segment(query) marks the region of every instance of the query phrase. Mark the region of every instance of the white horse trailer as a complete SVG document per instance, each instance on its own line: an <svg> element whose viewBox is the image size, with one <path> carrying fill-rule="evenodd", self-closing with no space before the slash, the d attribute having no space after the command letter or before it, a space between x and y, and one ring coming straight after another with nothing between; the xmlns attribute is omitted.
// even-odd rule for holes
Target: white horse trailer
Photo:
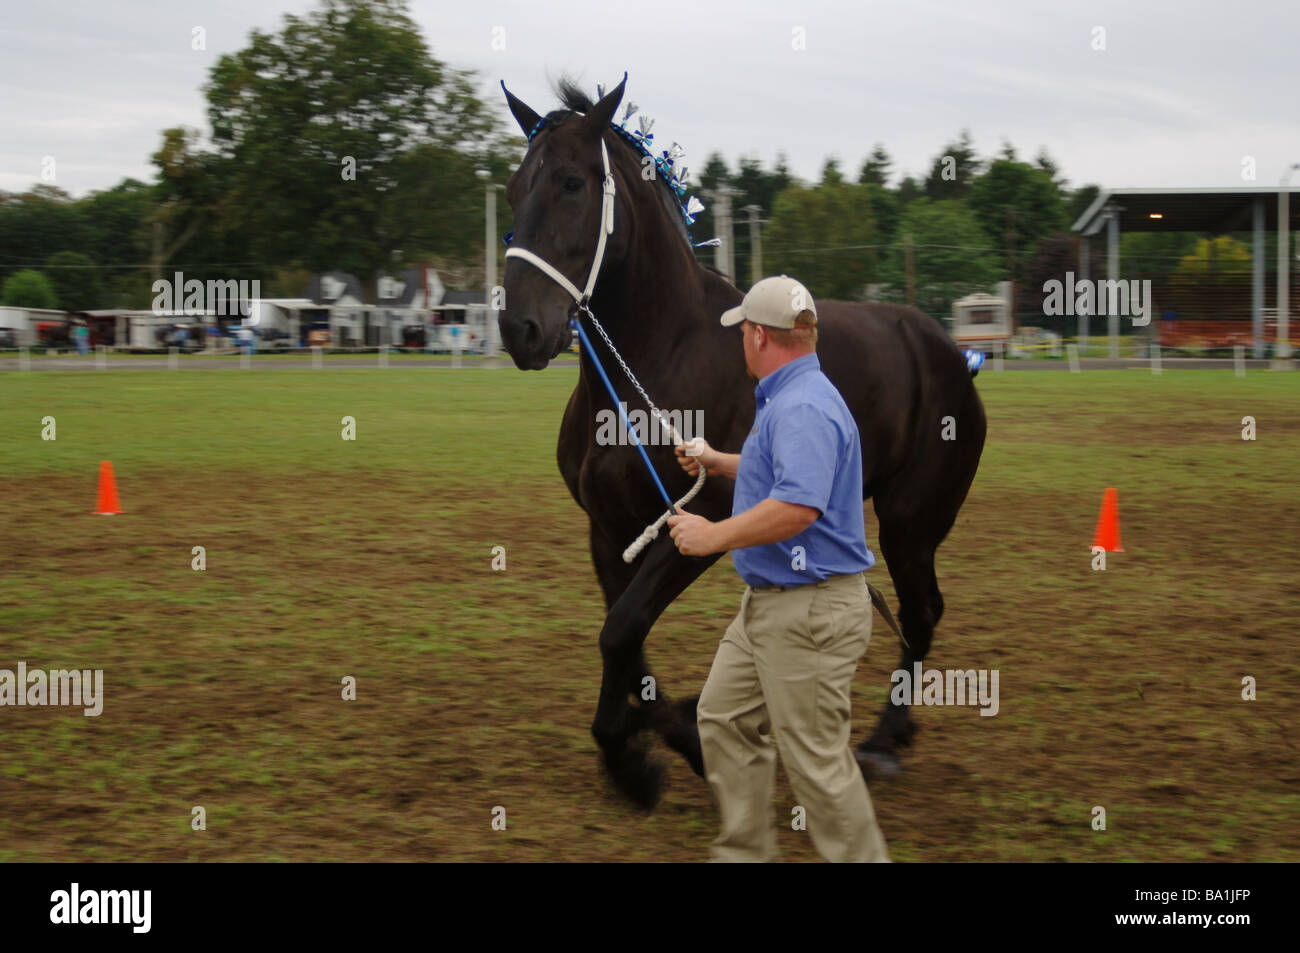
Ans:
<svg viewBox="0 0 1300 953"><path fill-rule="evenodd" d="M67 312L58 310L15 307L0 307L0 339L7 343L12 339L12 347L32 347L38 344L38 327L44 323L55 323L62 324L68 317Z"/></svg>
<svg viewBox="0 0 1300 953"><path fill-rule="evenodd" d="M1004 297L977 292L953 302L950 332L954 340L959 346L987 352L1005 349L1013 337L1014 332L1012 316L1008 302Z"/></svg>

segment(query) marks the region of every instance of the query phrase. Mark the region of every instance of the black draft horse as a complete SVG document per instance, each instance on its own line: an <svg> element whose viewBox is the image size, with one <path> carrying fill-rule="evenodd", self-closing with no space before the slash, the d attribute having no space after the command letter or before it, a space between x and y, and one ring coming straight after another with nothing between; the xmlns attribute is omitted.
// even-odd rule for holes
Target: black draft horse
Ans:
<svg viewBox="0 0 1300 953"><path fill-rule="evenodd" d="M604 172L600 144L604 140L616 186L614 228L589 306L654 401L664 410L702 411L706 440L717 449L738 453L755 417L753 382L747 374L738 330L720 326L719 317L743 297L727 279L697 263L676 200L667 184L643 178L642 156L609 126L624 94L626 79L596 103L567 79L557 86L563 108L549 113L506 189L514 215L514 244L539 255L581 289L595 258ZM819 360L858 422L863 453L863 497L874 500L880 543L900 604L899 618L907 640L899 667L909 670L926 656L944 605L934 571L935 551L955 521L978 466L986 431L985 414L962 355L938 323L914 308L819 300ZM615 409L584 349L579 379L564 413L557 445L558 466L570 492L590 520L590 549L607 612L599 638L604 674L592 731L615 786L646 810L658 801L662 767L648 758L641 732L654 730L702 776L703 767L695 721L696 699L642 701L645 638L662 612L718 558L679 555L666 528L630 566L621 552L666 508L634 446L598 446L597 413ZM575 301L560 285L531 262L511 256L504 269L506 304L499 321L503 344L519 369L541 370L569 344ZM869 778L898 772L897 747L910 744L915 728L907 706L887 704L873 733L859 746L858 757ZM712 476L687 509L715 521L731 516L733 482ZM668 446L646 447L669 493L677 500L692 484ZM510 109L526 136L534 133L542 117L504 88ZM635 392L608 353L600 355L622 400L636 406ZM941 439L947 416L956 424L956 439Z"/></svg>

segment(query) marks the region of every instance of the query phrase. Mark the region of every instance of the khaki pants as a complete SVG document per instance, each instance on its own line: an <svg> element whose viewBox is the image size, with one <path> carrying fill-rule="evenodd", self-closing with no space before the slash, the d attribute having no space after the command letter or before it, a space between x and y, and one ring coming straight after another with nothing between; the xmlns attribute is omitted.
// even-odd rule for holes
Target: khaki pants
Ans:
<svg viewBox="0 0 1300 953"><path fill-rule="evenodd" d="M828 861L888 862L889 858L859 766L850 749L850 686L857 664L867 647L872 621L872 607L863 573L784 590L746 589L739 612L725 633L698 704L698 725L705 769L720 814L721 832L710 848L714 861L770 861L779 856L772 816L776 755L778 750L798 802L780 813L782 824L794 820L793 807L804 807L808 832L819 854Z"/></svg>

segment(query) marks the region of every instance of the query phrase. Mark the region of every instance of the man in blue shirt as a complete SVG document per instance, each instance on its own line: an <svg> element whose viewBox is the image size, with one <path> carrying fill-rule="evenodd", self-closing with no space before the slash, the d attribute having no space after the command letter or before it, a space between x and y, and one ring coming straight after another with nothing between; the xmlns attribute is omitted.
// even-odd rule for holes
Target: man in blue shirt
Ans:
<svg viewBox="0 0 1300 953"><path fill-rule="evenodd" d="M816 352L816 306L805 287L784 275L759 281L738 306L721 316L724 326L741 325L748 373L757 380L755 424L738 455L716 451L703 441L676 449L683 468L693 476L699 467L736 480L732 517L715 523L685 511L667 520L674 543L685 556L732 551L737 571L748 585L739 612L725 633L698 704L698 725L706 774L719 809L722 830L710 849L714 861L768 861L778 856L771 811L778 750L799 803L791 809L795 830L807 829L818 852L828 861L889 861L862 773L850 749L850 682L870 636L872 610L864 574L875 562L865 540L861 450L856 423L838 391L821 371Z"/></svg>

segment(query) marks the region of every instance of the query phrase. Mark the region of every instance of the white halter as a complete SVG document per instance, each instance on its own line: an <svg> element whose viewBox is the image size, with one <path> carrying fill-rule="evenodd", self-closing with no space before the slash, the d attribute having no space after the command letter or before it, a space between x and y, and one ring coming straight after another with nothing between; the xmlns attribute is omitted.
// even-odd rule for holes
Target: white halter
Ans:
<svg viewBox="0 0 1300 953"><path fill-rule="evenodd" d="M615 182L612 176L606 146L603 138L600 143L604 173L601 218L595 255L585 287L581 291L562 273L538 255L527 249L513 246L506 251L506 258L519 257L536 266L564 288L579 305L584 307L591 297L602 264L608 236L614 231Z"/></svg>

